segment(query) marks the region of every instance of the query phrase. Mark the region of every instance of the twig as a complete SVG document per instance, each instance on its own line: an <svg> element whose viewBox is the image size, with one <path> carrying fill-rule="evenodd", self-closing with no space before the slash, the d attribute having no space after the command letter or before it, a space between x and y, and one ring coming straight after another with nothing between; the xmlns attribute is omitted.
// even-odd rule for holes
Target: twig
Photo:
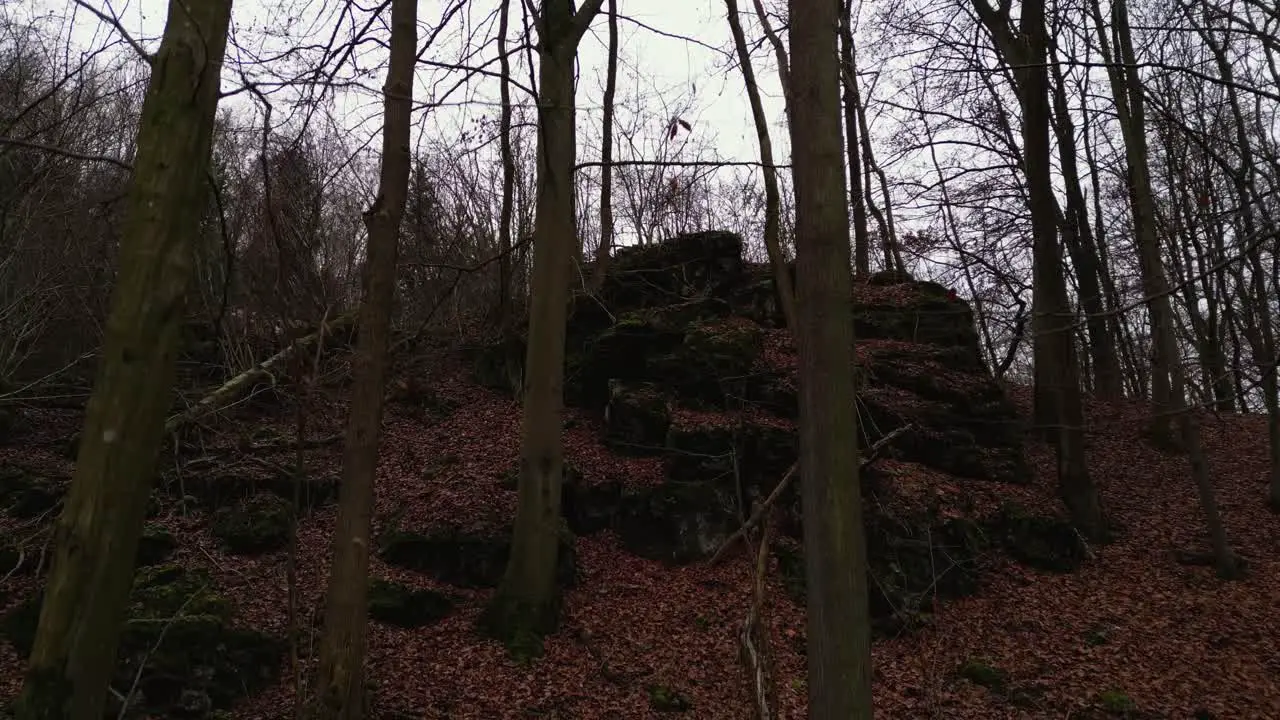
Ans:
<svg viewBox="0 0 1280 720"><path fill-rule="evenodd" d="M753 599L742 629L740 640L748 669L751 675L758 720L771 720L773 713L770 697L771 693L770 660L767 634L763 629L762 616L766 598L765 577L769 553L770 525L767 521L763 526L754 569Z"/></svg>
<svg viewBox="0 0 1280 720"><path fill-rule="evenodd" d="M750 518L717 549L708 562L712 566L718 563L731 545L739 539L744 537L764 516L775 503L792 480L798 468L798 462L792 465L764 502L760 504ZM890 443L902 434L913 428L912 423L897 428L875 442L867 451L860 464L859 469L864 470L878 458L880 452Z"/></svg>

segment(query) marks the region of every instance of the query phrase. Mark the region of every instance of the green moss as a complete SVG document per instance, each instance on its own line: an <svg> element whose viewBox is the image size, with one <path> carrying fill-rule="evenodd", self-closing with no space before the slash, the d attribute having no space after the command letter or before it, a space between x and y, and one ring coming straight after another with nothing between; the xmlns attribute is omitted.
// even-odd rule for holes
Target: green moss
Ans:
<svg viewBox="0 0 1280 720"><path fill-rule="evenodd" d="M1136 711L1137 707L1136 703L1123 691L1116 689L1108 689L1098 694L1098 700L1103 709L1110 713L1118 715L1124 715Z"/></svg>
<svg viewBox="0 0 1280 720"><path fill-rule="evenodd" d="M1032 515L1016 503L1005 503L997 516L987 523L989 532L1001 541L1005 550L1015 559L1031 567L1044 571L1065 573L1075 571L1085 559L1086 548L1080 534L1068 521L1058 518Z"/></svg>
<svg viewBox="0 0 1280 720"><path fill-rule="evenodd" d="M511 541L511 528L495 528L491 531L481 533L450 527L441 527L422 532L397 530L383 534L379 555L382 560L398 567L425 573L442 582L461 587L496 587L502 579L510 553ZM561 585L572 586L576 580L576 556L571 535L567 531L562 535L557 558L557 577Z"/></svg>
<svg viewBox="0 0 1280 720"><path fill-rule="evenodd" d="M255 554L273 551L282 548L288 542L293 524L293 504L273 493L258 493L230 508L223 508L215 513L211 530L227 551L236 554Z"/></svg>
<svg viewBox="0 0 1280 720"><path fill-rule="evenodd" d="M977 685L993 690L1000 690L1008 683L1008 677L1006 672L992 665L984 659L971 659L966 661L959 667L957 672L959 676Z"/></svg>
<svg viewBox="0 0 1280 720"><path fill-rule="evenodd" d="M139 543L136 562L137 567L156 565L167 559L177 546L177 542L173 535L164 527L153 523L148 523L144 528Z"/></svg>
<svg viewBox="0 0 1280 720"><path fill-rule="evenodd" d="M542 655L544 638L558 630L561 605L561 597L558 590L541 602L532 602L518 596L506 589L500 588L477 619L476 628L483 635L502 642L507 649L509 657L520 664L527 664Z"/></svg>
<svg viewBox="0 0 1280 720"><path fill-rule="evenodd" d="M231 603L216 591L206 573L187 570L179 565L166 564L141 569L135 577L121 638L113 685L129 688L137 678L140 701L137 711L143 716L166 717L206 717L211 710L227 709L235 702L269 684L276 679L285 647L282 642L253 631L231 626ZM0 622L0 630L23 657L30 655L42 598L38 594L24 601Z"/></svg>
<svg viewBox="0 0 1280 720"><path fill-rule="evenodd" d="M693 709L693 704L687 697L677 690L667 686L654 684L647 687L650 708L659 712L685 712Z"/></svg>
<svg viewBox="0 0 1280 720"><path fill-rule="evenodd" d="M413 628L426 626L446 617L453 611L453 600L441 593L429 590L418 590L398 583L375 579L370 584L368 598L368 610L370 617L381 622L405 628Z"/></svg>

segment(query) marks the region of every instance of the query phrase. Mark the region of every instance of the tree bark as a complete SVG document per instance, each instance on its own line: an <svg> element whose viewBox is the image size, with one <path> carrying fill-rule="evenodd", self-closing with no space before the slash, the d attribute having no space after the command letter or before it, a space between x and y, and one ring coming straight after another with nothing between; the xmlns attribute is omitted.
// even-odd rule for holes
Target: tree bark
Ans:
<svg viewBox="0 0 1280 720"><path fill-rule="evenodd" d="M764 240L773 270L774 286L787 327L794 333L796 328L796 315L794 290L781 245L781 200L768 124L741 24L736 0L726 0L727 15L751 108L758 139L765 191L765 211Z"/></svg>
<svg viewBox="0 0 1280 720"><path fill-rule="evenodd" d="M555 576L561 527L560 500L563 466L562 422L565 331L569 272L577 248L573 174L575 159L574 61L579 42L604 0L589 0L575 13L572 0L544 0L537 24L539 36L538 165L533 282L525 377L518 504L510 557L500 586L478 622L483 631L506 642L514 655L527 657L541 653L542 637L557 627L560 598Z"/></svg>
<svg viewBox="0 0 1280 720"><path fill-rule="evenodd" d="M363 663L365 659L368 574L374 496L389 338L395 293L399 232L407 198L411 161L410 138L417 31L417 0L392 0L391 9L389 62L383 94L384 116L382 155L378 195L364 216L368 237L358 341L353 364L353 382L343 458L343 472L326 603L323 637L321 641L315 718L326 720L359 720L365 716Z"/></svg>
<svg viewBox="0 0 1280 720"><path fill-rule="evenodd" d="M872 718L870 635L866 581L866 557L858 466L849 234L841 129L837 29L838 3L790 0L790 45L792 49L791 130L796 206L799 377L800 381L800 460L808 609L807 642L809 718L856 720Z"/></svg>
<svg viewBox="0 0 1280 720"><path fill-rule="evenodd" d="M501 159L503 172L498 234L499 244L499 301L498 306L500 330L504 339L512 333L515 317L512 297L514 292L512 246L513 195L516 170L511 140L512 110L510 94L510 63L507 51L507 37L509 25L510 0L502 0L497 41L500 70L500 97L499 138Z"/></svg>
<svg viewBox="0 0 1280 720"><path fill-rule="evenodd" d="M849 194L854 233L854 273L863 277L870 274L869 257L870 242L867 223L867 215L862 178L862 163L859 145L859 132L858 109L860 100L854 90L855 84L850 81L856 74L852 25L852 4L847 0L842 0L840 12L840 71L847 79L842 83L846 150L848 162Z"/></svg>
<svg viewBox="0 0 1280 720"><path fill-rule="evenodd" d="M597 249L590 289L595 293L602 287L611 257L611 249L613 241L614 223L612 208L612 180L614 107L616 91L618 49L617 0L609 0L608 19L608 56L603 106L600 204L599 213L600 243Z"/></svg>
<svg viewBox="0 0 1280 720"><path fill-rule="evenodd" d="M1048 71L1046 67L1048 43L1044 0L1027 0L1021 5L1020 26L1015 32L1010 17L1010 3L1002 3L998 11L983 0L973 0L975 11L991 35L1004 62L1013 68L1014 82L1022 112L1022 134L1033 237L1033 298L1036 384L1050 406L1051 434L1056 444L1059 492L1076 526L1089 539L1101 540L1108 536L1099 494L1088 472L1084 454L1083 413L1077 360L1071 331L1075 319L1067 299L1061 251L1058 243L1057 208L1052 186Z"/></svg>
<svg viewBox="0 0 1280 720"><path fill-rule="evenodd" d="M103 359L90 401L71 487L54 531L55 550L24 688L17 704L17 717L27 720L100 718L112 672L166 414L171 402L179 335L193 263L193 240L198 233L199 214L190 211L202 201L231 7L231 0L172 0L160 48L154 57L139 126L133 176L130 182L117 278L106 328Z"/></svg>
<svg viewBox="0 0 1280 720"><path fill-rule="evenodd" d="M1066 96L1065 80L1058 65L1054 62L1052 66L1054 77L1053 89L1054 127L1057 139L1067 200L1064 216L1064 232L1080 286L1080 304L1087 315L1086 321L1093 372L1095 394L1104 399L1119 399L1123 397L1122 375L1113 337L1108 326L1098 273L1098 259L1078 170L1074 129Z"/></svg>

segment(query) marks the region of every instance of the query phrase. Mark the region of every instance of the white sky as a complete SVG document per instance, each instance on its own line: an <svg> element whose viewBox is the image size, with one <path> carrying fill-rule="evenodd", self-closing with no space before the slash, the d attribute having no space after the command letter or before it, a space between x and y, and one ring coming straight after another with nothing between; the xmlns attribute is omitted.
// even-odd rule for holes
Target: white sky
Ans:
<svg viewBox="0 0 1280 720"><path fill-rule="evenodd" d="M621 62L617 100L626 101L642 96L656 109L694 97L694 109L686 117L701 140L725 160L758 161L758 149L739 70L726 55L677 38L665 37L624 19L619 22ZM280 50L292 43L315 41L332 31L334 10L342 5L332 0L234 0L233 33L242 47ZM618 13L659 31L694 38L710 46L732 50L723 1L620 0ZM607 46L607 18L601 13L584 39L579 52L578 124L584 134L598 138ZM30 16L41 15L87 50L119 37L119 33L70 0L30 0ZM82 0L90 6L117 16L123 28L148 49L155 49L167 15L166 0ZM473 77L465 95L455 92L448 100L473 102L434 109L423 129L436 128L447 137L468 118L479 114L496 115L497 80ZM766 45L757 50L754 63L772 125L775 154L780 161L788 155L788 141L776 72ZM464 40L459 31L470 24L469 32L491 37L490 29L477 29L498 1L470 3L468 20L452 19L454 30L440 37L426 58L444 62L457 61ZM358 96L336 97L336 103L352 121L375 114L377 99L362 91ZM463 74L454 70L445 84L443 72L432 68L420 68L416 101L430 99L430 84L439 88L451 85ZM419 0L420 44L445 9L443 0ZM739 2L749 38L759 36L749 0ZM510 38L517 39L521 20L520 0L512 0ZM282 39L280 31L289 20L279 6L298 12ZM361 82L370 87L381 85L381 68ZM362 52L361 67L377 68L377 58ZM496 58L496 47L491 44L475 62ZM580 160L594 159L594 151L580 143ZM239 83L234 77L224 77L224 91ZM527 102L525 94L513 89L513 102ZM496 61L488 68L497 71Z"/></svg>

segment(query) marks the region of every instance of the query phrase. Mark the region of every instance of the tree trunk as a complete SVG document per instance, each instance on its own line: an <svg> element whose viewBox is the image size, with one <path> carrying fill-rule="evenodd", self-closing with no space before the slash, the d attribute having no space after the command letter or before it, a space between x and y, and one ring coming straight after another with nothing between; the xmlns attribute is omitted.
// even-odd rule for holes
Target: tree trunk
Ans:
<svg viewBox="0 0 1280 720"><path fill-rule="evenodd" d="M858 720L872 718L870 634L866 580L866 553L858 472L857 429L853 367L854 358L849 235L841 134L836 3L790 2L790 45L792 49L791 130L796 206L799 377L800 381L800 460L808 611L807 642L809 717L825 719Z"/></svg>
<svg viewBox="0 0 1280 720"><path fill-rule="evenodd" d="M726 0L727 15L751 108L759 144L765 191L765 213L764 240L773 270L774 285L787 327L794 333L797 327L794 290L781 245L781 200L768 125L741 23L736 0Z"/></svg>
<svg viewBox="0 0 1280 720"><path fill-rule="evenodd" d="M1179 446L1171 434L1174 419L1179 423L1181 447L1189 454L1191 471L1205 515L1216 566L1220 575L1230 577L1236 574L1235 556L1230 550L1212 486L1196 417L1185 405L1185 372L1181 364L1167 279L1155 230L1155 207L1148 160L1143 89L1132 44L1126 0L1114 0L1112 7L1112 29L1117 41L1117 52L1124 67L1108 66L1126 150L1132 207L1144 290L1148 298L1154 349L1152 380L1153 405L1152 436L1155 443L1171 448ZM1100 13L1094 0L1095 21L1100 21ZM1169 387L1163 390L1161 383L1168 381Z"/></svg>
<svg viewBox="0 0 1280 720"><path fill-rule="evenodd" d="M614 107L616 91L618 45L617 0L609 0L608 19L608 50L606 83L604 93L602 138L600 203L599 214L600 236L590 288L592 292L598 292L603 284L610 260L614 225L612 208L613 146Z"/></svg>
<svg viewBox="0 0 1280 720"><path fill-rule="evenodd" d="M1059 492L1075 524L1088 539L1103 540L1108 533L1099 495L1088 472L1084 454L1083 411L1075 350L1071 331L1075 319L1068 302L1057 229L1057 212L1051 177L1050 113L1044 0L1028 0L1022 4L1019 30L1014 30L1009 15L1010 6L1003 2L999 12L984 0L973 0L975 10L992 36L1004 62L1013 68L1015 86L1022 111L1022 131L1033 236L1033 304L1036 353L1036 384L1046 392L1055 426L1051 433L1057 448Z"/></svg>
<svg viewBox="0 0 1280 720"><path fill-rule="evenodd" d="M512 300L514 289L512 247L512 227L514 186L516 169L511 140L512 108L510 94L510 63L507 51L507 37L509 25L510 0L502 0L497 41L500 70L500 105L499 132L500 149L503 172L498 234L499 244L499 324L504 339L511 335L515 319L514 304Z"/></svg>
<svg viewBox="0 0 1280 720"><path fill-rule="evenodd" d="M1155 234L1155 213L1148 166L1142 98L1134 98L1130 75L1137 72L1136 68L1123 68L1114 64L1098 2L1094 0L1090 8L1098 31L1099 49L1106 63L1118 120L1126 146L1128 185L1136 248L1139 261L1144 296L1151 299L1147 306L1153 336L1157 334L1156 327L1172 326L1171 310L1167 296L1168 281L1160 283L1164 273ZM1165 355L1168 349L1157 338L1153 337L1150 359L1152 417L1149 432L1154 445L1172 450L1178 445L1172 423L1175 413L1174 402L1171 396L1171 370L1178 357ZM1118 17L1113 7L1113 25ZM1122 48L1117 48L1121 55L1125 55Z"/></svg>
<svg viewBox="0 0 1280 720"><path fill-rule="evenodd" d="M1056 133L1067 199L1064 232L1080 286L1080 302L1085 313L1089 340L1089 353L1092 361L1095 393L1103 399L1119 399L1123 397L1122 375L1113 337L1108 326L1098 273L1099 264L1078 171L1074 129L1065 93L1065 80L1058 65L1054 63L1053 103Z"/></svg>
<svg viewBox="0 0 1280 720"><path fill-rule="evenodd" d="M862 178L862 164L859 147L858 116L859 99L854 91L855 85L851 80L856 73L851 17L853 5L847 0L842 0L839 20L840 46L840 71L845 78L842 84L848 170L850 204L854 228L854 273L863 277L870 274L869 257L870 243L867 222L867 217Z"/></svg>
<svg viewBox="0 0 1280 720"><path fill-rule="evenodd" d="M117 279L107 322L102 364L91 396L71 488L54 531L55 550L24 688L17 707L17 717L27 720L99 718L116 659L117 647L166 414L170 406L181 322L192 269L192 243L198 232L199 214L190 211L203 200L231 4L230 0L171 1L163 39L154 61L139 124L134 172L129 188Z"/></svg>
<svg viewBox="0 0 1280 720"><path fill-rule="evenodd" d="M326 720L360 720L364 715L364 671L367 619L367 591L375 481L382 416L385 373L395 291L399 230L406 202L411 161L410 137L417 30L417 0L392 0L389 62L384 92L384 119L382 157L378 194L364 218L368 234L363 297L360 309L358 345L353 360L351 403L347 423L338 514L327 593L323 636L321 642L315 718Z"/></svg>
<svg viewBox="0 0 1280 720"><path fill-rule="evenodd" d="M526 362L518 502L511 553L502 582L478 623L485 632L506 642L514 655L525 657L541 653L542 637L557 628L560 598L555 576L561 527L560 502L563 463L562 428L563 387L567 297L570 266L575 254L576 236L573 173L575 158L574 62L579 41L604 0L589 0L575 14L572 0L545 0L539 17L538 192L536 203L533 282Z"/></svg>

